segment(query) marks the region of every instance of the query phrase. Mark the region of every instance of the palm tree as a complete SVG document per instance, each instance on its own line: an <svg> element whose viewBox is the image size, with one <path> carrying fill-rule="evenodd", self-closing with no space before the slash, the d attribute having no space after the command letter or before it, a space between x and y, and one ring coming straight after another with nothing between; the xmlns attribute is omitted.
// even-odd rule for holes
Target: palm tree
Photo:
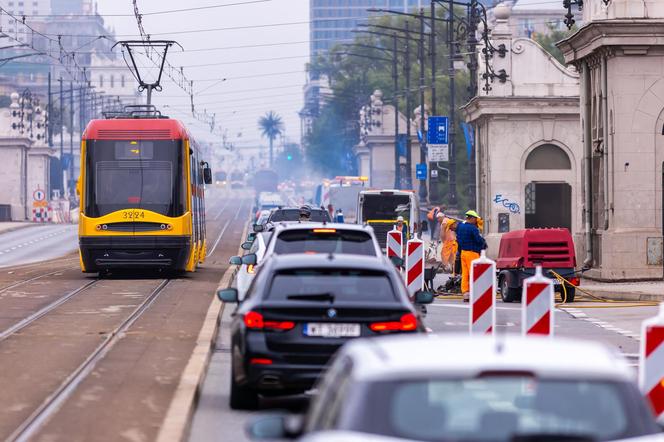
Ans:
<svg viewBox="0 0 664 442"><path fill-rule="evenodd" d="M275 138L283 133L284 129L284 125L280 116L273 111L270 111L258 119L258 126L263 136L269 138L269 166L272 167L273 163L273 143Z"/></svg>

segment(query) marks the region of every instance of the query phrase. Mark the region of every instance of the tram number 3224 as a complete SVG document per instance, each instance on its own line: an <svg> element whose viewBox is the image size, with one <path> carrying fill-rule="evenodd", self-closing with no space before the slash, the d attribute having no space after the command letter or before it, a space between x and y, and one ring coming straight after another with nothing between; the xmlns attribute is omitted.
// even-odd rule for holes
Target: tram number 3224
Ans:
<svg viewBox="0 0 664 442"><path fill-rule="evenodd" d="M144 219L145 217L145 212L143 211L123 211L122 214L122 218L128 220L133 220Z"/></svg>

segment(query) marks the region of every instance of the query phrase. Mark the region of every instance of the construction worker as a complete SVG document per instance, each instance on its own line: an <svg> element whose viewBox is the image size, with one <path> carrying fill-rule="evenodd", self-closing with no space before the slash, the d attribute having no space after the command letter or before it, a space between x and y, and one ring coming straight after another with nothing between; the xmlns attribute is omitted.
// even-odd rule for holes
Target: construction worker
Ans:
<svg viewBox="0 0 664 442"><path fill-rule="evenodd" d="M442 212L440 207L434 205L427 214L427 218L429 222L429 226L430 234L432 241L435 237L437 232L438 223L441 221L438 217Z"/></svg>
<svg viewBox="0 0 664 442"><path fill-rule="evenodd" d="M443 244L441 251L441 261L444 269L454 275L456 271L455 266L455 262L458 249L457 237L456 236L457 221L451 218L443 217L441 224L441 233L440 238Z"/></svg>
<svg viewBox="0 0 664 442"><path fill-rule="evenodd" d="M407 240L407 230L406 226L404 222L404 217L402 216L398 216L397 219L397 223L395 227L396 229L402 233L402 245L405 247Z"/></svg>
<svg viewBox="0 0 664 442"><path fill-rule="evenodd" d="M466 219L464 223L459 223L456 229L456 233L459 250L461 251L461 276L462 274L461 288L464 302L469 302L470 276L471 262L480 257L481 251L487 248L486 241L481 235L477 226L478 220L480 217L477 212L473 210L466 211Z"/></svg>

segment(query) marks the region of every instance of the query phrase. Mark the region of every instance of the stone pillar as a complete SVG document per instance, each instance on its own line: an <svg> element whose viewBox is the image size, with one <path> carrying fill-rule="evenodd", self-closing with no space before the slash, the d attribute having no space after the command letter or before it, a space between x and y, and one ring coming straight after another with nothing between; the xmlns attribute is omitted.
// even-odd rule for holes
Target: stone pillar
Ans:
<svg viewBox="0 0 664 442"><path fill-rule="evenodd" d="M565 56L566 62L575 65L587 78L586 96L588 106L582 109L581 123L584 129L585 148L590 159L583 164L592 177L591 187L583 189L592 194L591 203L584 208L584 214L591 219L590 237L586 245L594 268L587 275L605 280L662 279L662 190L664 155L664 40L664 2L657 0L612 0L608 7L599 2L584 11L585 25L574 34L558 44Z"/></svg>

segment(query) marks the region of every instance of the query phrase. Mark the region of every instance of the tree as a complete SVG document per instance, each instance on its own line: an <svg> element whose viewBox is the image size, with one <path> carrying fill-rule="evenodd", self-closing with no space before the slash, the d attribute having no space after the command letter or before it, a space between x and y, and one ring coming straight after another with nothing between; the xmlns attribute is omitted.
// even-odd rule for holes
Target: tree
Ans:
<svg viewBox="0 0 664 442"><path fill-rule="evenodd" d="M534 40L538 43L559 62L564 65L565 65L564 57L561 51L557 48L556 43L570 36L572 33L576 32L576 27L574 27L570 30L561 30L550 24L548 25L549 31L548 33L534 35Z"/></svg>
<svg viewBox="0 0 664 442"><path fill-rule="evenodd" d="M258 126L261 131L261 135L269 139L269 166L273 167L273 144L275 138L283 133L284 129L284 125L281 117L273 111L270 111L258 119Z"/></svg>

